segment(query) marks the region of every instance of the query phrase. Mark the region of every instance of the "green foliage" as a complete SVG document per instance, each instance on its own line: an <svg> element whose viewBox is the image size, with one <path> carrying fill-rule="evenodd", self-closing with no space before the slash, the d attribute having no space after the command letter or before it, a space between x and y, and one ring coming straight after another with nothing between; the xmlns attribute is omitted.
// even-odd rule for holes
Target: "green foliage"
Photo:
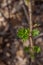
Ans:
<svg viewBox="0 0 43 65"><path fill-rule="evenodd" d="M24 41L26 41L29 37L30 32L29 28L22 28L18 29L18 31L17 36ZM32 34L33 37L38 36L40 32L38 29L33 29Z"/></svg>
<svg viewBox="0 0 43 65"><path fill-rule="evenodd" d="M29 53L30 47L25 47L24 50L26 53Z"/></svg>
<svg viewBox="0 0 43 65"><path fill-rule="evenodd" d="M24 50L25 52L30 54L30 58L33 59L35 59L35 57L34 53L38 53L37 54L41 52L41 48L38 46L33 46L33 50L34 51L30 52L30 47L25 47ZM32 54L32 52L33 52L33 53Z"/></svg>
<svg viewBox="0 0 43 65"><path fill-rule="evenodd" d="M39 31L38 29L33 29L32 34L33 37L38 36L40 32Z"/></svg>
<svg viewBox="0 0 43 65"><path fill-rule="evenodd" d="M22 28L18 29L18 31L17 36L23 40L24 41L26 41L28 39L30 31L29 32L29 28L25 29L27 28Z"/></svg>
<svg viewBox="0 0 43 65"><path fill-rule="evenodd" d="M40 53L41 52L41 48L38 46L34 46L33 49L35 53Z"/></svg>
<svg viewBox="0 0 43 65"><path fill-rule="evenodd" d="M19 30L18 28L17 36L24 41L25 41L29 38L30 32L29 28L20 28ZM30 56L33 60L35 58L34 53L38 53L37 54L41 52L41 48L38 46L33 46L32 50L33 52L33 54L30 50L30 47L25 47L24 50L26 53L30 53ZM39 31L38 29L33 29L32 34L33 37L38 36L40 32Z"/></svg>

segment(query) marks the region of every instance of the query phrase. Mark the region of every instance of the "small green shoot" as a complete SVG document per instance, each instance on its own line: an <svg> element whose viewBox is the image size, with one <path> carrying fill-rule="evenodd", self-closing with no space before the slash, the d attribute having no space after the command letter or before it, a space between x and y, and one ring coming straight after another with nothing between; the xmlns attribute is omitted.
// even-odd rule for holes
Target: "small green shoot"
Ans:
<svg viewBox="0 0 43 65"><path fill-rule="evenodd" d="M33 29L32 34L33 37L38 36L40 32L38 29Z"/></svg>
<svg viewBox="0 0 43 65"><path fill-rule="evenodd" d="M30 49L29 47L25 47L24 50L26 53L29 53Z"/></svg>
<svg viewBox="0 0 43 65"><path fill-rule="evenodd" d="M26 41L29 37L29 32L30 32L28 28L27 29L25 28L22 28L18 29L18 31L17 36L24 41Z"/></svg>
<svg viewBox="0 0 43 65"><path fill-rule="evenodd" d="M34 46L33 49L35 53L40 53L41 52L41 48L38 46Z"/></svg>
<svg viewBox="0 0 43 65"><path fill-rule="evenodd" d="M35 58L34 54L33 54L34 53L37 53L37 54L41 52L41 48L38 46L33 46L33 51L33 53L32 53L32 52L30 52L30 47L25 47L24 50L26 53L30 53L30 58L31 56L31 59L35 59Z"/></svg>

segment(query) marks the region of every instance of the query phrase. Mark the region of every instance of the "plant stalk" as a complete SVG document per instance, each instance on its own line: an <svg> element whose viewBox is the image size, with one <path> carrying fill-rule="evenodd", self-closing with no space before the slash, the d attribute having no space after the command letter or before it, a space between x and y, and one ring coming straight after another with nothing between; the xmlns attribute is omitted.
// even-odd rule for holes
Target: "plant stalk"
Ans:
<svg viewBox="0 0 43 65"><path fill-rule="evenodd" d="M30 38L29 36L30 44L30 48L31 46L30 50L32 55L34 56L33 48L33 44L32 35L32 5L30 4L32 4L30 0L28 5L29 17L29 21L30 33ZM31 58L31 62L34 62L34 60L35 59Z"/></svg>

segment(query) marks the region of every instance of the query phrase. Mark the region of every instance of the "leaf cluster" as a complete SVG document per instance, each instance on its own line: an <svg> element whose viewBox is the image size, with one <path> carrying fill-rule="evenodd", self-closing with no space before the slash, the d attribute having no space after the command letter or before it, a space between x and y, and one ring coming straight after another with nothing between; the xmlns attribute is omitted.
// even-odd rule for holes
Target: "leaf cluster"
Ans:
<svg viewBox="0 0 43 65"><path fill-rule="evenodd" d="M17 36L24 41L25 41L29 38L30 32L29 28L20 28L19 30L18 28ZM33 29L32 32L32 36L34 37L39 35L40 31L37 29Z"/></svg>
<svg viewBox="0 0 43 65"><path fill-rule="evenodd" d="M33 29L32 34L33 37L38 36L40 32L38 29Z"/></svg>
<svg viewBox="0 0 43 65"><path fill-rule="evenodd" d="M38 46L33 46L33 49L34 53L38 53L37 54L41 52L41 48ZM24 51L28 53L29 51L30 53L30 47L26 47L25 46Z"/></svg>
<svg viewBox="0 0 43 65"><path fill-rule="evenodd" d="M41 48L38 46L34 46L33 49L34 52L38 54L39 53L41 52Z"/></svg>
<svg viewBox="0 0 43 65"><path fill-rule="evenodd" d="M28 39L29 35L30 32L28 28L27 29L25 28L22 28L18 29L17 37L18 36L20 38L24 41L26 41Z"/></svg>
<svg viewBox="0 0 43 65"><path fill-rule="evenodd" d="M35 57L35 56L33 53L36 53L39 54L41 52L41 48L38 46L33 46L33 50L32 48L33 52L32 54L32 52L30 52L30 47L25 47L24 50L26 53L29 53L31 58L34 59Z"/></svg>

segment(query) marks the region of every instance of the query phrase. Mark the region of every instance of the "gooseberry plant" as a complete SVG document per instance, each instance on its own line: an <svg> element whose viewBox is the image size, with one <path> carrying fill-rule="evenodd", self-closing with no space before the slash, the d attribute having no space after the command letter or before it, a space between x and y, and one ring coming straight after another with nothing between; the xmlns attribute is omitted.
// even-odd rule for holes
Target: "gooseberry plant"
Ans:
<svg viewBox="0 0 43 65"><path fill-rule="evenodd" d="M27 40L28 38L30 41L30 46L32 47L25 47L24 50L26 53L30 53L31 61L33 61L34 57L35 59L34 53L38 53L37 54L41 52L41 48L38 46L34 46L33 43L32 37L35 37L39 35L40 31L37 29L33 29L32 22L32 9L31 0L24 0L25 4L28 8L29 16L29 20L28 17L27 11L25 14L27 18L28 24L29 22L29 28L22 28L18 29L17 37L18 36L21 40L22 38L23 42Z"/></svg>
<svg viewBox="0 0 43 65"><path fill-rule="evenodd" d="M21 40L22 38L23 43L24 42L28 39L29 39L30 32L29 28L20 28L21 29L18 29L17 35ZM37 29L33 29L32 32L32 36L34 37L39 35L40 31ZM40 51L40 47L36 46L33 46L33 50L35 53L39 53ZM29 52L30 47L26 47L23 49L27 52Z"/></svg>

